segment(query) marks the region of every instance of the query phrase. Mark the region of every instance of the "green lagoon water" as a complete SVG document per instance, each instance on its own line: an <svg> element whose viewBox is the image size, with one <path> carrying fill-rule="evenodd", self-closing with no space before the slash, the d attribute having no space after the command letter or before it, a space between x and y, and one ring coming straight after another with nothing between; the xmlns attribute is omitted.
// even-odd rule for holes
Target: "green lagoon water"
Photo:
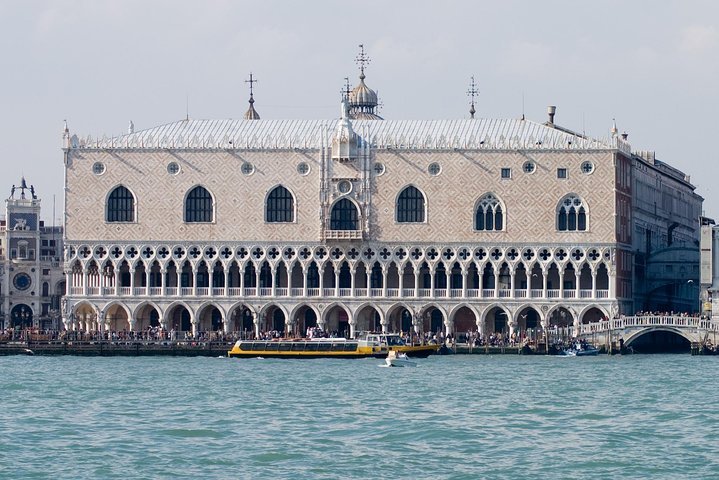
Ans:
<svg viewBox="0 0 719 480"><path fill-rule="evenodd" d="M0 479L64 478L73 479L340 478L719 478L719 357L693 357L689 355L636 355L584 358L505 356L439 356L418 361L418 368L379 368L380 360L280 360L209 358L168 358L0 357L2 413L0 417Z"/></svg>

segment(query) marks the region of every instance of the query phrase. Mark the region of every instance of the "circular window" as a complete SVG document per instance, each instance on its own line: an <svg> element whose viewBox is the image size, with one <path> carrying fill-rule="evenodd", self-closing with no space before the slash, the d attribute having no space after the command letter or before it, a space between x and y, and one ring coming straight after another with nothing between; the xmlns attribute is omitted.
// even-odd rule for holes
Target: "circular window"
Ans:
<svg viewBox="0 0 719 480"><path fill-rule="evenodd" d="M434 176L439 175L440 171L441 173L441 168L439 164L435 162L436 163L431 163L428 167L428 171L430 175Z"/></svg>
<svg viewBox="0 0 719 480"><path fill-rule="evenodd" d="M524 172L529 174L534 173L535 169L536 171L536 166L534 162L532 161L526 161L523 165L523 170Z"/></svg>
<svg viewBox="0 0 719 480"><path fill-rule="evenodd" d="M180 166L175 162L170 162L167 166L167 171L169 174L174 175L178 174L180 170Z"/></svg>
<svg viewBox="0 0 719 480"><path fill-rule="evenodd" d="M352 184L348 181L344 180L338 183L338 191L343 194L349 193L352 188Z"/></svg>
<svg viewBox="0 0 719 480"><path fill-rule="evenodd" d="M586 161L581 164L581 169L584 174L590 174L593 172L594 168L594 164L590 161Z"/></svg>
<svg viewBox="0 0 719 480"><path fill-rule="evenodd" d="M310 172L310 168L308 164L306 162L302 162L297 165L297 172L301 175L306 175Z"/></svg>
<svg viewBox="0 0 719 480"><path fill-rule="evenodd" d="M384 174L385 172L385 168L384 164L378 162L374 164L374 171L377 176L380 176Z"/></svg>
<svg viewBox="0 0 719 480"><path fill-rule="evenodd" d="M93 173L96 175L102 175L105 171L105 167L104 163L100 162L95 162L92 167Z"/></svg>
<svg viewBox="0 0 719 480"><path fill-rule="evenodd" d="M242 174L247 175L251 175L254 171L254 167L251 163L247 162L244 162L241 167L241 170Z"/></svg>
<svg viewBox="0 0 719 480"><path fill-rule="evenodd" d="M18 273L13 279L13 283L14 287L18 290L25 290L29 288L32 282L31 278L28 274L24 273Z"/></svg>

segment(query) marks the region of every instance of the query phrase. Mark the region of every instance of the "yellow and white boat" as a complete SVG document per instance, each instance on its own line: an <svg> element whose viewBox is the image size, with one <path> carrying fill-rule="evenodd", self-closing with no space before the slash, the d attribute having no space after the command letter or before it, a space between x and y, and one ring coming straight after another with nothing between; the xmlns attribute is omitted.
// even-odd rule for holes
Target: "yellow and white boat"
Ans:
<svg viewBox="0 0 719 480"><path fill-rule="evenodd" d="M366 334L366 342L376 344L389 350L405 354L409 357L425 358L430 355L436 353L441 345L433 344L415 345L406 343L399 334Z"/></svg>
<svg viewBox="0 0 719 480"><path fill-rule="evenodd" d="M387 356L389 349L376 342L365 340L350 340L342 338L317 338L313 339L291 340L284 339L267 341L261 340L240 340L235 343L232 349L228 351L228 357L247 358L257 357L270 358L364 358L369 357L382 358Z"/></svg>

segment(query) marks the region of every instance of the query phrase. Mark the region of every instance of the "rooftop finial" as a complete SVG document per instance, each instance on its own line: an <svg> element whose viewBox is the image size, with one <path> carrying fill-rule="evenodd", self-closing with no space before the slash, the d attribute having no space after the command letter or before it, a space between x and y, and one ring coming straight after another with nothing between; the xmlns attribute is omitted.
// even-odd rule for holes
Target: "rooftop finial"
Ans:
<svg viewBox="0 0 719 480"><path fill-rule="evenodd" d="M247 111L244 116L245 119L252 120L259 120L260 116L259 115L254 108L253 103L254 105L253 90L253 83L259 82L254 78L252 72L249 75L249 80L245 80L245 83L249 83L250 87L250 97L248 101L249 103L249 107Z"/></svg>
<svg viewBox="0 0 719 480"><path fill-rule="evenodd" d="M613 122L612 127L610 131L612 135L612 136L616 136L618 132L618 128L617 127L615 118L613 118Z"/></svg>
<svg viewBox="0 0 719 480"><path fill-rule="evenodd" d="M341 90L342 96L342 97L348 100L349 102L349 99L351 91L350 87L349 78L345 76L344 81L345 79L345 84L342 91Z"/></svg>
<svg viewBox="0 0 719 480"><path fill-rule="evenodd" d="M467 90L467 94L471 99L471 107L469 111L472 119L473 119L476 112L475 107L475 97L478 96L479 92L476 85L474 76L471 76L470 87L468 91Z"/></svg>
<svg viewBox="0 0 719 480"><path fill-rule="evenodd" d="M128 133L130 134L134 133L134 124L132 120L129 121L128 129Z"/></svg>
<svg viewBox="0 0 719 480"><path fill-rule="evenodd" d="M64 133L67 134L69 133L69 130L66 118L64 121Z"/></svg>
<svg viewBox="0 0 719 480"><path fill-rule="evenodd" d="M369 64L370 60L367 54L365 53L363 44L359 44L360 52L355 60L360 67L360 78L362 81L365 77L364 72L365 65Z"/></svg>

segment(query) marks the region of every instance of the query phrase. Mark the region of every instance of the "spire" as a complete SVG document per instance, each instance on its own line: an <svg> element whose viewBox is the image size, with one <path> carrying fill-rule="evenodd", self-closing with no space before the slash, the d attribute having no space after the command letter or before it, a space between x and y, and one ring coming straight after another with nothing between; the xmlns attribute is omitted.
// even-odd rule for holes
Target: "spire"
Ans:
<svg viewBox="0 0 719 480"><path fill-rule="evenodd" d="M354 61L360 66L360 80L364 80L365 77L364 70L365 65L370 63L370 59L365 53L363 44L359 44L360 52Z"/></svg>
<svg viewBox="0 0 719 480"><path fill-rule="evenodd" d="M254 107L253 88L253 84L259 82L253 78L253 74L251 72L249 75L249 80L245 80L245 83L249 83L250 93L250 97L248 101L249 107L244 116L245 119L250 120L257 120L261 119Z"/></svg>
<svg viewBox="0 0 719 480"><path fill-rule="evenodd" d="M63 148L68 150L71 146L71 139L67 122L67 120L64 120L64 126L62 136Z"/></svg>
<svg viewBox="0 0 719 480"><path fill-rule="evenodd" d="M134 124L132 120L129 121L128 130L128 134L130 134L134 133Z"/></svg>
<svg viewBox="0 0 719 480"><path fill-rule="evenodd" d="M355 119L382 120L382 118L376 114L376 110L378 103L377 94L365 84L365 68L370 62L369 56L365 53L363 44L359 44L360 52L355 59L360 68L359 84L349 94L349 108L350 118Z"/></svg>
<svg viewBox="0 0 719 480"><path fill-rule="evenodd" d="M477 87L474 76L471 76L470 87L468 91L467 90L467 95L470 96L471 100L470 104L471 106L469 111L472 119L473 119L476 112L475 107L475 97L478 96L479 92L476 87Z"/></svg>
<svg viewBox="0 0 719 480"><path fill-rule="evenodd" d="M613 117L613 122L612 127L610 130L611 133L614 138L618 133L618 129L616 123L616 121Z"/></svg>

